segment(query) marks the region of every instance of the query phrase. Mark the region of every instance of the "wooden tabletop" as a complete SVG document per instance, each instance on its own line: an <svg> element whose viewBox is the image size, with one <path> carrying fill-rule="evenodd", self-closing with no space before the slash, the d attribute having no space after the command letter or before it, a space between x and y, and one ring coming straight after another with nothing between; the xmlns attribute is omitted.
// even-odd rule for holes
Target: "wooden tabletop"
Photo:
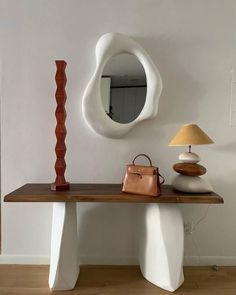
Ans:
<svg viewBox="0 0 236 295"><path fill-rule="evenodd" d="M205 194L192 194L179 192L174 190L171 185L162 185L162 193L159 197L154 197L124 193L121 190L121 184L70 184L70 190L68 191L55 192L50 190L50 184L42 184L37 183L33 184L27 184L10 193L4 197L4 202L106 202L129 203L177 203L200 204L202 203L207 204L216 204L225 203L222 197L213 192Z"/></svg>

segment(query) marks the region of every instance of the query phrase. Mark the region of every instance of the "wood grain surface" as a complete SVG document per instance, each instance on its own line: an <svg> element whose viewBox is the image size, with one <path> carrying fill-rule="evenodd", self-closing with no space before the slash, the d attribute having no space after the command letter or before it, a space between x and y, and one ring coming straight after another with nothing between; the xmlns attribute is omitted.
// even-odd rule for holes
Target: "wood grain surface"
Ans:
<svg viewBox="0 0 236 295"><path fill-rule="evenodd" d="M181 295L236 295L236 267L220 267L218 271L214 271L209 267L184 267L184 272L185 280L183 284L175 293L171 293L157 287L143 278L138 266L82 266L78 280L74 289L69 291L52 292L48 287L48 266L20 265L0 265L0 295L49 295L53 294L66 295L152 295L168 295L172 294Z"/></svg>
<svg viewBox="0 0 236 295"><path fill-rule="evenodd" d="M199 176L204 175L207 171L207 169L203 166L199 164L193 163L178 163L174 164L173 168L177 173L188 176Z"/></svg>
<svg viewBox="0 0 236 295"><path fill-rule="evenodd" d="M162 185L162 193L159 197L154 197L124 193L121 192L122 184L70 184L70 191L50 191L50 184L40 184L36 183L34 184L27 184L6 195L4 199L5 202L106 202L129 203L170 203L207 204L219 204L224 203L223 198L215 193L199 194L192 194L179 192L174 190L171 185Z"/></svg>

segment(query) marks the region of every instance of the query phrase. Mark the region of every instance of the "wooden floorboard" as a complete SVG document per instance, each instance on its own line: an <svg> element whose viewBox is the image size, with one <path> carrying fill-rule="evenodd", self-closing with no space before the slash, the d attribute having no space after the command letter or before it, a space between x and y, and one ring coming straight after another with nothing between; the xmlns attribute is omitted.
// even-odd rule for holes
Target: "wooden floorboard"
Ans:
<svg viewBox="0 0 236 295"><path fill-rule="evenodd" d="M106 295L166 295L170 293L159 288L150 283L143 278L140 272L139 267L135 266L82 266L78 281L74 290L68 291L53 292L53 294L64 295L97 295L99 294ZM214 271L209 267L184 267L185 278L185 282L174 294L181 295L236 295L236 267L220 267L219 271ZM52 294L48 287L48 266L44 266L0 265L0 295L47 295Z"/></svg>

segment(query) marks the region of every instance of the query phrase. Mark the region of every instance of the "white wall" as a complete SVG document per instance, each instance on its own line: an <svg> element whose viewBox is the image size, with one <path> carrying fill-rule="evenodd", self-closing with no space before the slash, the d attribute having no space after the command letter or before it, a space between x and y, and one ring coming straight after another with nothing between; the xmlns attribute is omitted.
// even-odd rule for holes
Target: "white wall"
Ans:
<svg viewBox="0 0 236 295"><path fill-rule="evenodd" d="M201 262L236 264L236 235L235 218L236 200L235 194L236 158L236 127L230 127L229 120L231 66L236 66L236 2L215 0L145 0L109 0L86 0L82 1L62 0L39 1L21 0L0 0L2 79L2 196L28 182L52 182L54 178L54 150L55 140L54 133L55 123L54 114L55 70L54 59L63 59L67 60L67 131L67 179L71 182L100 182L113 183L121 182L125 164L130 162L135 154L142 152L149 154L170 183L174 173L171 168L182 148L169 148L167 144L183 123L196 122L216 141L214 145L193 148L202 156L202 163L208 170L206 177L211 183L216 191L224 197L225 204L210 207L207 217L197 228L193 236L197 246L195 247L192 237L187 238L185 251L189 261L199 263L195 256L201 255ZM94 50L97 39L104 33L114 31L124 33L133 37L147 50L160 70L164 86L158 115L153 121L147 121L136 127L124 138L117 140L104 138L93 133L86 125L82 118L81 105L82 94L93 71L95 63ZM140 205L116 204L80 204L79 209L80 254L83 262L99 263L133 263L137 261L138 212ZM49 254L50 242L50 229L52 208L50 204L32 204L2 203L2 261L25 262L46 262ZM185 220L195 222L204 215L207 205L183 205Z"/></svg>

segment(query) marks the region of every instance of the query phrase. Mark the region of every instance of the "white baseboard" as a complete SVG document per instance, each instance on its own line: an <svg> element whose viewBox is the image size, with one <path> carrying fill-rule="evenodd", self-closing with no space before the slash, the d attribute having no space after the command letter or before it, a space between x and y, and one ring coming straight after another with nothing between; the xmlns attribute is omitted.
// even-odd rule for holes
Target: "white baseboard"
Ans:
<svg viewBox="0 0 236 295"><path fill-rule="evenodd" d="M236 266L236 256L200 256L202 257L194 256L185 256L184 259L184 266L206 266L210 265L229 266ZM137 257L111 257L91 256L81 256L80 259L80 264L103 265L138 265L139 263Z"/></svg>
<svg viewBox="0 0 236 295"><path fill-rule="evenodd" d="M202 257L194 256L188 256L184 257L184 265L187 266L204 266L209 265L228 266L236 266L236 256L200 256Z"/></svg>
<svg viewBox="0 0 236 295"><path fill-rule="evenodd" d="M125 256L112 256L114 257L108 256L104 256L92 255L94 256L88 255L81 255L79 258L79 263L82 265L86 264L87 265L137 265L139 264L138 259L137 257Z"/></svg>
<svg viewBox="0 0 236 295"><path fill-rule="evenodd" d="M138 261L137 257L130 257L121 256L123 257L113 256L115 257L92 255L83 255L79 257L79 263L81 264L94 265L138 265ZM22 264L43 265L48 265L50 262L50 258L49 256L31 255L6 255L2 254L4 255L0 255L0 264Z"/></svg>
<svg viewBox="0 0 236 295"><path fill-rule="evenodd" d="M48 265L50 262L50 258L49 256L31 255L0 255L0 264L22 264L41 265Z"/></svg>
<svg viewBox="0 0 236 295"><path fill-rule="evenodd" d="M236 256L200 256L202 257L194 256L185 256L184 259L184 266L204 266L209 265L230 266L236 266ZM137 257L112 257L92 256L84 255L79 257L80 264L103 265L138 265L138 261ZM50 262L50 256L34 255L6 255L2 254L4 255L0 255L0 264L20 264L43 265L48 265Z"/></svg>

